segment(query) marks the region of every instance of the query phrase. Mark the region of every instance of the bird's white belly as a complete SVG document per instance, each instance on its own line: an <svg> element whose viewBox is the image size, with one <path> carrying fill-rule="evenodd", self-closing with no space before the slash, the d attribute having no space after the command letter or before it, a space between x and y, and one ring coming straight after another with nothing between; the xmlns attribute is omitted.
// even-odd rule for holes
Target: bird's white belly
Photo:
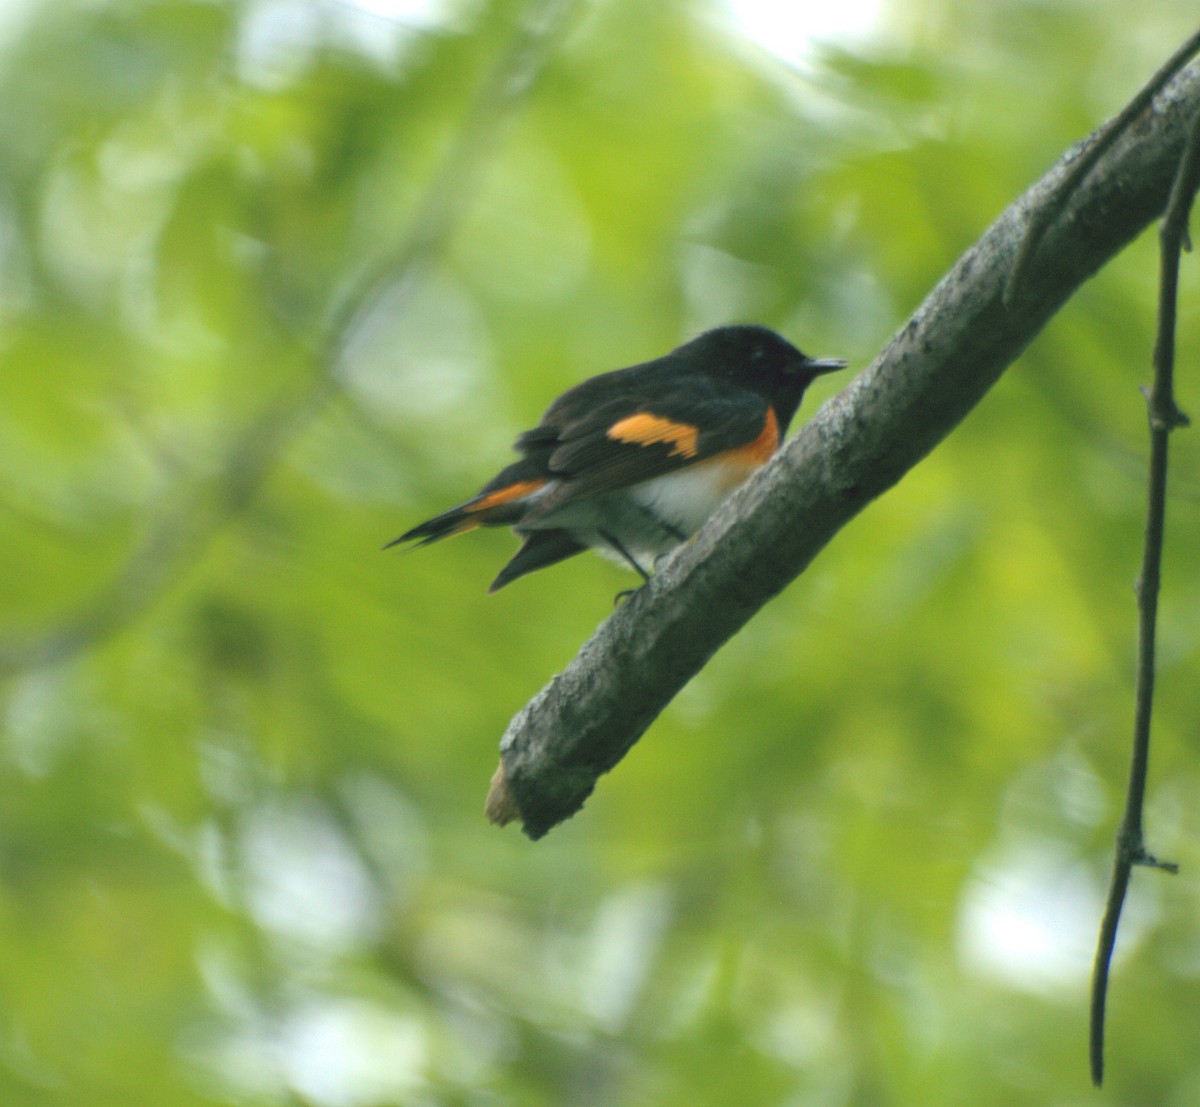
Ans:
<svg viewBox="0 0 1200 1107"><path fill-rule="evenodd" d="M629 489L633 501L652 515L688 537L695 533L717 507L741 481L731 480L729 470L719 465L703 464L648 480Z"/></svg>
<svg viewBox="0 0 1200 1107"><path fill-rule="evenodd" d="M648 572L656 560L692 536L726 497L754 471L755 465L701 464L648 480L619 491L576 500L523 523L523 529L562 528L581 542L619 563L627 563L626 553ZM621 552L613 548L612 537L621 544Z"/></svg>

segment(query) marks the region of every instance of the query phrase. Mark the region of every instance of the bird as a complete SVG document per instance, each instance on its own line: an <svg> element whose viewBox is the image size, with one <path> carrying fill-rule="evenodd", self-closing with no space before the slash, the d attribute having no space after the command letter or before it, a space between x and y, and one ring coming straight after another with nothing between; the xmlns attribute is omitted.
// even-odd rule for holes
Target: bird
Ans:
<svg viewBox="0 0 1200 1107"><path fill-rule="evenodd" d="M492 594L518 578L593 548L648 580L658 560L690 538L723 500L777 451L809 385L819 376L847 367L843 359L809 357L773 330L758 324L733 324L705 331L661 357L589 378L555 398L537 425L519 436L514 446L519 457L466 501L413 527L383 548L412 542L421 547L480 527L510 526L523 543L490 585Z"/></svg>

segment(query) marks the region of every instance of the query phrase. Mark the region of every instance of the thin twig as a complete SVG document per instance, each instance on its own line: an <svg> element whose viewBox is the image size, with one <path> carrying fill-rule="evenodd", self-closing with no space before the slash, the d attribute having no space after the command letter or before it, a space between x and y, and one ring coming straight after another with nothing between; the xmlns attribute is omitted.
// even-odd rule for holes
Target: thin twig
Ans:
<svg viewBox="0 0 1200 1107"><path fill-rule="evenodd" d="M1092 1080L1098 1087L1103 1081L1105 1013L1110 966L1124 901L1134 864L1176 873L1176 863L1161 861L1146 851L1144 843L1143 814L1147 780L1155 673L1156 627L1164 539L1169 433L1189 421L1176 405L1173 386L1178 275L1181 251L1188 247L1188 220L1200 178L1200 113L1196 113L1160 229L1160 292L1154 361L1155 381L1147 394L1150 441L1147 512L1142 565L1136 588L1139 613L1139 628L1133 745L1126 804L1117 839L1112 879L1100 930L1093 972L1090 1021L1090 1059Z"/></svg>
<svg viewBox="0 0 1200 1107"><path fill-rule="evenodd" d="M1059 182L1052 198L1033 212L1007 282L1004 293L1004 303L1010 307L1023 286L1030 262L1046 232L1060 217L1071 195L1119 135L1150 106L1153 99L1200 48L1200 30L1197 30L1160 68L1117 116L1112 119L1092 136L1088 144L1078 154Z"/></svg>
<svg viewBox="0 0 1200 1107"><path fill-rule="evenodd" d="M290 441L344 389L339 372L360 328L390 289L410 287L425 266L440 252L463 211L504 121L529 92L566 25L575 0L547 0L529 10L477 95L414 215L403 242L364 272L334 304L322 332L325 337L311 352L309 371L300 382L290 382L232 443L216 475L197 495L188 496L175 481L145 536L105 585L78 607L35 633L11 634L0 642L0 679L15 672L64 661L110 637L141 616L195 564L222 530L240 516L253 500Z"/></svg>

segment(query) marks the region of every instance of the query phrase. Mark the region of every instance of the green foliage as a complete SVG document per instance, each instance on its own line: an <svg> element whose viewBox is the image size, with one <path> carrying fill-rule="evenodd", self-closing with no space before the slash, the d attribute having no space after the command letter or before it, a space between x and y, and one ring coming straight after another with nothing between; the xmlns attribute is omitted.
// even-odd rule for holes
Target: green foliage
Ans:
<svg viewBox="0 0 1200 1107"><path fill-rule="evenodd" d="M486 584L514 546L508 534L484 533L407 556L377 552L397 532L474 491L556 392L589 374L654 355L707 325L760 319L812 350L865 364L961 251L1064 148L1117 109L1190 30L1191 4L1128 12L1115 4L895 2L873 39L821 48L792 70L745 43L705 5L611 0L570 10L532 82L477 101L535 14L516 4L450 6L407 24L340 0L309 4L165 0L32 6L6 17L0 96L0 1095L3 1104L500 1105L1194 1103L1200 1093L1197 662L1200 657L1200 450L1185 431L1174 450L1149 827L1151 849L1184 865L1177 880L1138 873L1111 994L1110 1088L1086 1089L1086 981L1127 762L1138 554L1156 262L1150 235L1077 295L954 437L848 530L683 693L578 816L537 845L484 824L481 804L505 722L574 652L629 580L599 559L579 558L488 598ZM1198 415L1196 274L1185 259L1179 401ZM347 300L408 243L417 259L341 333Z"/></svg>

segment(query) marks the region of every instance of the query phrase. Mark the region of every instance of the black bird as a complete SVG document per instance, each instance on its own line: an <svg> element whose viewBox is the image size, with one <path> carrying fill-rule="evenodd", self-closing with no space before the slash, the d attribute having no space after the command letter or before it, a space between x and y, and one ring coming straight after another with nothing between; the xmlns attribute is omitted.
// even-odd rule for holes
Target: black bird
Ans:
<svg viewBox="0 0 1200 1107"><path fill-rule="evenodd" d="M656 559L688 539L734 489L774 454L813 379L846 366L842 359L811 359L766 326L734 324L710 330L657 359L595 376L566 391L551 404L537 426L518 437L515 448L521 456L466 502L410 529L387 546L413 540L423 545L482 526L510 526L525 541L491 585L492 593L525 573L551 565L591 547L648 578Z"/></svg>

